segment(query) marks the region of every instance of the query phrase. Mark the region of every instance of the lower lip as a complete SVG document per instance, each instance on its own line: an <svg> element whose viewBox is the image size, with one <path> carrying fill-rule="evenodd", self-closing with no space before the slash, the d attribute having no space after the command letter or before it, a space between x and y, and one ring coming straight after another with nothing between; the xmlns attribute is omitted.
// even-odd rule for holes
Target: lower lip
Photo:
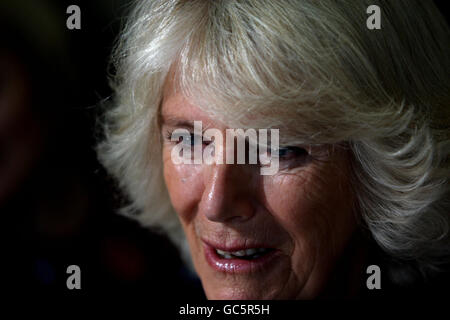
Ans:
<svg viewBox="0 0 450 320"><path fill-rule="evenodd" d="M278 255L278 250L273 250L257 258L251 260L247 260L234 258L230 259L226 259L218 255L216 251L212 246L205 244L204 249L205 256L208 263L213 269L220 272L238 274L249 273L267 270L270 266L276 259Z"/></svg>

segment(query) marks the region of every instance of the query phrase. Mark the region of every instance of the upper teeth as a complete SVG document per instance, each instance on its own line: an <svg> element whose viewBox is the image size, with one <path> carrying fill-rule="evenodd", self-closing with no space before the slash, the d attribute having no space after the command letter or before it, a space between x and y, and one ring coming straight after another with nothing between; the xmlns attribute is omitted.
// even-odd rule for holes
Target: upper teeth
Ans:
<svg viewBox="0 0 450 320"><path fill-rule="evenodd" d="M262 253L268 250L267 248L253 248L249 249L243 250L228 252L229 251L224 251L217 249L216 250L217 253L227 259L231 259L233 255L234 256L241 257L245 256L249 256L253 255L257 253Z"/></svg>

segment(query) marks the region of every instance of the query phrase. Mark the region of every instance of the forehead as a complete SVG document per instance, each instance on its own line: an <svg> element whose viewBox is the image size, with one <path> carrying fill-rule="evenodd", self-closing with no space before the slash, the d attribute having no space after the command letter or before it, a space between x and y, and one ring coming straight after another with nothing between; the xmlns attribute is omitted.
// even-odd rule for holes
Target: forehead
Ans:
<svg viewBox="0 0 450 320"><path fill-rule="evenodd" d="M215 128L222 130L229 128L254 129L280 129L280 143L290 143L291 140L297 140L296 133L286 126L281 115L282 111L274 105L273 108L254 108L249 112L245 112L245 108L233 108L233 103L214 105L214 98L210 99L209 95L192 98L188 97L180 87L176 73L172 67L164 83L160 114L160 125L174 127L184 127L188 128L193 127L194 121L202 121L202 129Z"/></svg>
<svg viewBox="0 0 450 320"><path fill-rule="evenodd" d="M215 104L216 101L208 96L197 96L193 98L188 97L180 87L177 80L177 77L172 70L168 75L164 83L163 94L161 105L160 114L162 121L166 123L175 122L171 120L202 121L205 128L209 124L216 128L264 128L258 125L262 120L274 118L274 114L269 110L253 110L247 113L241 111L246 108L239 109L233 108L232 105L225 103Z"/></svg>
<svg viewBox="0 0 450 320"><path fill-rule="evenodd" d="M225 128L227 126L222 122L214 119L214 116L210 115L185 96L180 90L175 90L170 81L168 85L165 86L163 99L161 107L161 116L162 124L173 126L177 126L181 123L193 123L193 121L202 121L203 127Z"/></svg>

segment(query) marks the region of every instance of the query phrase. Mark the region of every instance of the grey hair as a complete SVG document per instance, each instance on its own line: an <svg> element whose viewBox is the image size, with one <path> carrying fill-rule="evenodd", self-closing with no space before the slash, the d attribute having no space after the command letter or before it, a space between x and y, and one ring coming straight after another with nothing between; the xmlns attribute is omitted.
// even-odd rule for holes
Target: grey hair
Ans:
<svg viewBox="0 0 450 320"><path fill-rule="evenodd" d="M111 83L115 94L114 104L105 114L104 129L105 139L98 144L99 159L131 201L120 210L124 214L137 219L144 225L158 228L166 232L188 258L188 248L177 216L172 208L163 176L158 118L165 83L172 70L178 88L202 108L231 125L247 126L243 120L247 114L257 111L270 115L251 122L253 127L277 127L290 132L284 143L336 144L344 142L349 146L352 156L352 182L362 222L381 248L395 258L416 262L424 270L431 270L448 261L450 254L449 229L450 199L449 180L450 40L450 34L446 22L431 1L413 0L380 1L254 0L241 1L171 0L137 1L112 56L116 71ZM381 30L366 29L367 7L373 3L381 7Z"/></svg>

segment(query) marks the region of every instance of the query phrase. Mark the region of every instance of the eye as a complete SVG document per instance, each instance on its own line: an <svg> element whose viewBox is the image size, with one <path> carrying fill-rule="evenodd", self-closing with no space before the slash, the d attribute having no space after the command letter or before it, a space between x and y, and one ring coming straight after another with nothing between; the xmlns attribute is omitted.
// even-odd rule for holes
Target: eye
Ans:
<svg viewBox="0 0 450 320"><path fill-rule="evenodd" d="M187 146L193 147L197 143L207 145L211 143L210 141L203 141L203 137L198 135L196 135L193 133L189 133L189 135L184 135L174 136L179 139L177 140L179 141L173 141L172 139L173 131L166 131L164 137L166 141L176 144L181 143Z"/></svg>
<svg viewBox="0 0 450 320"><path fill-rule="evenodd" d="M305 148L293 146L289 146L285 147L280 147L278 152L280 163L280 168L285 169L292 169L292 168L305 166L312 161L312 157L308 151Z"/></svg>
<svg viewBox="0 0 450 320"><path fill-rule="evenodd" d="M293 158L300 157L304 157L309 155L308 151L306 149L299 147L287 146L289 147L280 147L279 150L279 157L283 159L283 160L287 160Z"/></svg>
<svg viewBox="0 0 450 320"><path fill-rule="evenodd" d="M202 143L202 137L197 137L197 139L194 137L196 137L195 134L191 133L187 139L183 139L182 143L186 145L193 146L195 146L195 142L199 142Z"/></svg>

